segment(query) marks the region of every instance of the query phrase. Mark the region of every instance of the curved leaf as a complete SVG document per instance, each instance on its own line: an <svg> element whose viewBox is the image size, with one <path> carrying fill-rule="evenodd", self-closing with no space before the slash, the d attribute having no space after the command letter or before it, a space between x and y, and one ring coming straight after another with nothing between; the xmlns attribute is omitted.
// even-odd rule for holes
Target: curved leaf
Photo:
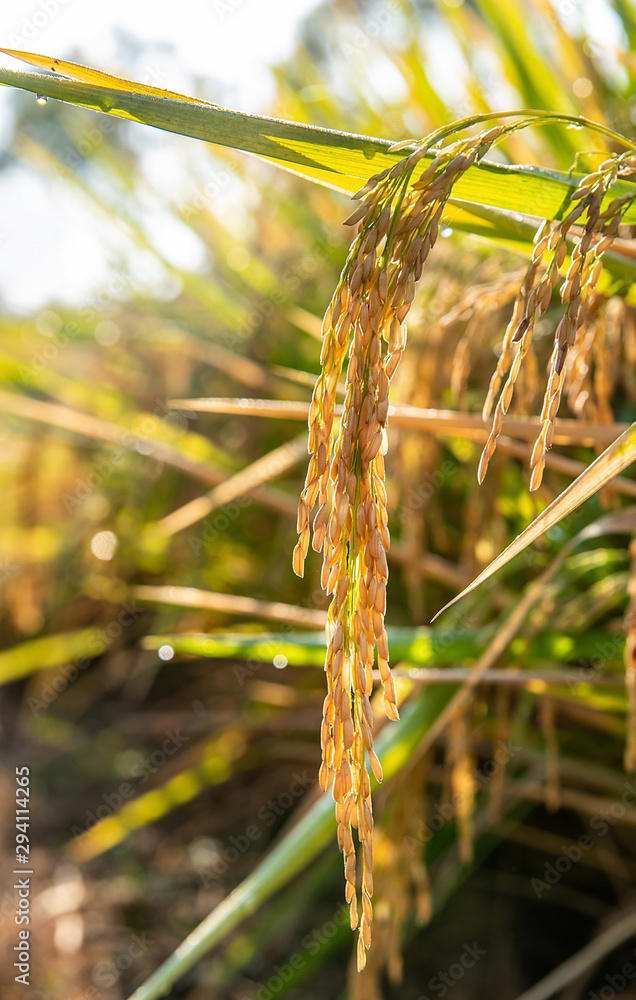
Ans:
<svg viewBox="0 0 636 1000"><path fill-rule="evenodd" d="M10 49L0 49L6 54L51 72L39 74L0 69L0 83L174 132L255 154L344 193L352 193L373 174L399 161L404 154L396 151L390 153L391 141L293 122L242 113L189 97L127 80L67 61ZM575 175L528 166L510 166L482 160L456 182L453 194L457 199L508 211L559 219L569 206L569 195L577 182ZM508 115L529 115L528 123L577 121L594 130L608 131L584 119L542 111L509 112ZM633 191L635 186L622 181L614 186L612 196ZM625 212L624 222L636 221L636 204ZM462 124L498 117L491 114L465 120ZM439 134L449 133L451 125Z"/></svg>
<svg viewBox="0 0 636 1000"><path fill-rule="evenodd" d="M577 508L628 466L636 459L636 421L611 445L568 487L497 557L476 577L474 581L435 615L434 620L463 597L474 590L544 533Z"/></svg>

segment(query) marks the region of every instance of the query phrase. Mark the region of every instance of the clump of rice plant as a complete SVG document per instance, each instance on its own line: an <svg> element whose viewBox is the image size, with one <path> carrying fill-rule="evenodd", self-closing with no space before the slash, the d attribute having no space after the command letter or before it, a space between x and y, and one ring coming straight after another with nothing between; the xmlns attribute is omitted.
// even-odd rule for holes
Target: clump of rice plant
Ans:
<svg viewBox="0 0 636 1000"><path fill-rule="evenodd" d="M373 747L371 696L373 685L372 671L376 647L386 715L393 721L399 718L384 622L389 541L384 462L390 383L406 347L406 321L426 259L437 239L443 210L456 179L483 156L505 129L497 125L486 132L441 148L412 184L412 176L429 147L422 146L391 168L371 178L353 198L363 201L345 222L359 228L322 326L321 372L315 387L309 415L309 466L298 508L299 539L293 554L293 570L302 577L311 534L310 513L318 505L313 522L312 548L323 553L321 584L332 599L328 614L328 644L325 664L328 692L323 706L321 788L332 788L338 822L338 841L344 856L346 891L352 929L358 926L357 968L363 969L371 938L373 880L372 871L373 819L367 758L378 782L383 774ZM347 359L345 398L339 428L334 428L336 388ZM358 911L354 827L362 847L362 915Z"/></svg>
<svg viewBox="0 0 636 1000"><path fill-rule="evenodd" d="M309 465L298 508L299 539L293 554L293 570L302 577L309 544L323 555L321 585L332 598L328 613L326 658L327 692L322 713L320 787L332 789L338 823L338 842L343 855L351 928L358 928L357 967L364 968L371 937L373 881L373 821L368 761L378 782L383 776L373 745L371 698L376 650L386 716L399 719L385 627L389 537L384 462L390 383L405 350L407 317L426 260L437 239L444 208L455 183L508 129L497 126L439 149L423 144L394 166L371 178L353 198L362 202L345 222L357 228L341 277L322 323L321 372L316 382L309 414ZM608 157L595 172L583 177L571 197L573 207L562 221L544 220L536 233L532 260L517 296L484 406L485 419L495 406L492 428L481 457L477 479L483 481L514 392L523 361L530 350L535 323L548 308L571 242L571 262L559 291L565 312L556 329L541 417L541 429L532 453L530 489L540 486L547 452L551 446L566 373L565 360L587 315L603 264L603 255L612 244L632 195L618 196L603 210L604 198L617 180L635 173L636 157L626 153ZM346 393L339 426L334 425L336 390L346 362ZM358 904L354 828L362 848L361 915ZM413 175L425 154L435 154L417 177Z"/></svg>

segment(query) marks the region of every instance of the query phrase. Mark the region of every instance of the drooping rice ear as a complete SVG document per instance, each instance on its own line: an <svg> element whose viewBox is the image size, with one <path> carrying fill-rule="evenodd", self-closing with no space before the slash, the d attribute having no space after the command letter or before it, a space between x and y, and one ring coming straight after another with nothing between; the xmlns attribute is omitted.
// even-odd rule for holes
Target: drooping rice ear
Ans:
<svg viewBox="0 0 636 1000"><path fill-rule="evenodd" d="M320 505L314 523L313 548L323 553L321 584L333 598L328 613L328 645L325 666L328 690L322 727L321 788L332 787L338 817L338 842L344 857L347 902L351 909L352 926L358 925L358 968L363 969L371 939L373 876L373 819L367 756L378 781L383 775L374 751L370 701L374 655L378 652L385 710L389 719L399 720L398 700L388 662L389 652L384 622L388 573L387 552L390 543L383 455L386 451L389 385L406 345L406 321L427 256L437 237L442 210L456 180L488 146L478 137L453 144L440 153L419 179L417 196L408 189L412 170L425 151L421 148L357 192L365 200L346 221L359 227L339 283L322 323L321 373L317 380L309 415L310 463L298 510L299 542L293 554L293 568L300 576L309 546L309 514L316 502ZM332 429L336 389L347 363L345 395L339 430ZM362 847L362 910L358 921L354 826Z"/></svg>

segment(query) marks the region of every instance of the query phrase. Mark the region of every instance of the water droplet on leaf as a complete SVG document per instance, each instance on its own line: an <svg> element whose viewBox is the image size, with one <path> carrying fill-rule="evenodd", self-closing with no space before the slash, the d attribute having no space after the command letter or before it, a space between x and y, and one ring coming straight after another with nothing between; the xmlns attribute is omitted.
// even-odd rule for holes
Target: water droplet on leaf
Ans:
<svg viewBox="0 0 636 1000"><path fill-rule="evenodd" d="M46 104L48 99L47 96L41 94L37 94L39 95L36 95L36 100L37 104L41 105L45 105Z"/></svg>

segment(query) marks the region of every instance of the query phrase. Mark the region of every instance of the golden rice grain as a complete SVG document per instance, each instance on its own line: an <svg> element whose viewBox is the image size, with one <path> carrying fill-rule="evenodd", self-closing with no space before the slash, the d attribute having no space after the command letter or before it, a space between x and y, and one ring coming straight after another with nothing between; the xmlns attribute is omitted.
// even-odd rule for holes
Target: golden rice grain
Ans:
<svg viewBox="0 0 636 1000"><path fill-rule="evenodd" d="M385 711L389 719L399 719L396 693L388 662L389 652L384 622L388 573L387 552L390 543L383 457L387 447L386 428L389 410L389 384L401 360L407 339L405 324L427 256L437 240L442 213L454 183L504 131L499 125L480 136L452 143L437 153L409 188L412 172L428 150L420 145L393 167L370 179L353 197L361 202L345 222L357 228L348 259L322 324L321 374L317 379L309 414L309 467L298 510L299 541L293 553L293 570L301 576L310 538L309 515L317 502L319 510L314 519L312 546L323 554L321 585L332 597L328 617L325 669L328 689L321 731L323 757L319 777L321 788L332 788L338 822L338 842L343 854L346 885L352 927L358 926L358 968L363 968L371 938L373 880L372 875L373 816L367 759L378 782L383 778L380 763L373 749L373 720L369 698L373 684L373 659L377 648ZM362 914L358 914L353 828L362 849ZM339 429L334 429L335 393L346 363L346 389Z"/></svg>
<svg viewBox="0 0 636 1000"><path fill-rule="evenodd" d="M517 379L522 365L531 349L533 332L537 321L549 306L567 251L567 240L574 224L581 220L584 228L575 234L570 266L560 289L561 300L566 309L565 316L557 328L542 413L542 425L531 459L530 488L535 490L540 485L547 451L551 445L556 417L565 380L567 356L576 339L577 330L583 323L589 300L600 278L603 255L613 242L625 209L635 198L629 195L616 198L601 214L601 206L607 192L619 177L631 174L636 166L636 158L626 153L610 157L597 171L584 177L571 197L574 206L562 221L543 222L536 233L532 261L513 307L513 313L504 337L501 355L492 378L483 410L484 418L488 417L495 406L492 427L479 462L478 479L482 483L503 425L503 419L511 404ZM506 384L500 387L507 372ZM546 254L550 258L544 265Z"/></svg>

